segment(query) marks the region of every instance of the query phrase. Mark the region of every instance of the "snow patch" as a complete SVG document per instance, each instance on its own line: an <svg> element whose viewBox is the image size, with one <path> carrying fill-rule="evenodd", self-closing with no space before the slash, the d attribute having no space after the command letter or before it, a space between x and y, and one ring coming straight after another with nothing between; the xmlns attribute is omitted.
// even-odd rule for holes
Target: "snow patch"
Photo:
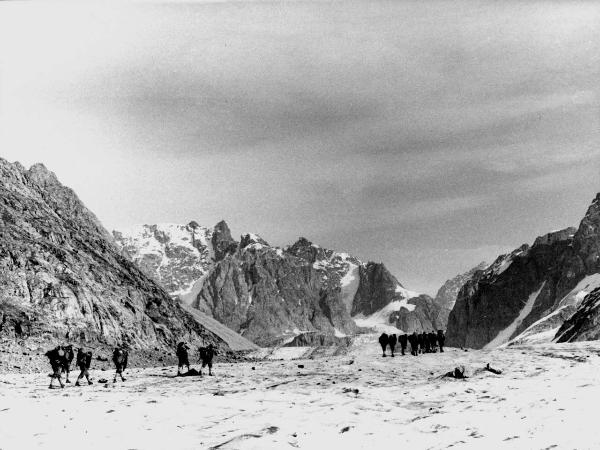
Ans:
<svg viewBox="0 0 600 450"><path fill-rule="evenodd" d="M398 285L395 290L396 293L400 293L405 299L416 298L414 297L419 297L421 294L414 291L411 291L404 288L402 286ZM408 305L413 307L411 308L413 309L406 308L412 311L414 309L414 305Z"/></svg>
<svg viewBox="0 0 600 450"><path fill-rule="evenodd" d="M359 266L353 263L349 263L349 268L345 275L341 278L340 283L342 297L342 301L344 304L348 313L351 313L354 299L360 283Z"/></svg>
<svg viewBox="0 0 600 450"><path fill-rule="evenodd" d="M344 338L342 337L347 337L347 335L343 333L336 328L334 328L334 333L335 337Z"/></svg>
<svg viewBox="0 0 600 450"><path fill-rule="evenodd" d="M585 296L586 296L592 291L600 286L600 274L592 274L584 278L558 303L562 306L572 304L577 305L581 303Z"/></svg>
<svg viewBox="0 0 600 450"><path fill-rule="evenodd" d="M402 307L412 312L416 306L412 304L407 303L407 299L393 301L378 311L366 317L361 314L358 315L353 318L358 327L372 328L378 331L389 333L403 333L403 332L389 323L389 317L394 312L398 312Z"/></svg>

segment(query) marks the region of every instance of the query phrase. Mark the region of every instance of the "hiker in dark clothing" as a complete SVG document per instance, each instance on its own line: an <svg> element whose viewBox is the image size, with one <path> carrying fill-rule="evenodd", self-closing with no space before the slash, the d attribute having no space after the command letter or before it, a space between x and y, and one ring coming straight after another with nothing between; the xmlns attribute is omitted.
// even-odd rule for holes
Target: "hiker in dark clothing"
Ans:
<svg viewBox="0 0 600 450"><path fill-rule="evenodd" d="M115 366L116 371L114 376L113 383L116 383L117 379L117 375L120 375L120 377L123 382L127 380L123 377L123 372L126 370L128 361L128 351L125 349L115 348L113 352L113 362Z"/></svg>
<svg viewBox="0 0 600 450"><path fill-rule="evenodd" d="M422 353L421 354L425 352L425 344L424 335L425 334L421 333L417 335L418 353Z"/></svg>
<svg viewBox="0 0 600 450"><path fill-rule="evenodd" d="M418 354L418 336L415 331L408 337L411 348L411 354L415 356L419 355Z"/></svg>
<svg viewBox="0 0 600 450"><path fill-rule="evenodd" d="M379 343L382 349L383 355L382 353L382 357L386 357L386 352L387 346L389 342L389 337L386 333L382 333L380 337L379 338Z"/></svg>
<svg viewBox="0 0 600 450"><path fill-rule="evenodd" d="M61 347L65 353L65 356L62 363L62 372L66 372L66 383L71 383L69 379L70 370L71 364L74 358L74 353L73 346L71 344Z"/></svg>
<svg viewBox="0 0 600 450"><path fill-rule="evenodd" d="M189 357L189 352L188 354L189 346L184 342L179 342L177 349L176 354L178 358L178 375L181 375L181 371L185 365L189 373L190 368Z"/></svg>
<svg viewBox="0 0 600 450"><path fill-rule="evenodd" d="M216 348L211 343L206 347L199 347L199 360L202 364L199 374L202 375L202 368L208 366L209 370L209 375L212 376L212 371L213 359L217 352Z"/></svg>
<svg viewBox="0 0 600 450"><path fill-rule="evenodd" d="M437 335L437 340L439 345L440 351L440 352L444 352L444 349L443 349L445 341L445 336L443 330L438 330Z"/></svg>
<svg viewBox="0 0 600 450"><path fill-rule="evenodd" d="M61 388L65 388L61 378L61 374L63 370L66 363L65 350L61 346L57 346L57 347L45 353L45 356L48 357L53 373L52 372L49 388L52 389L54 379L58 379Z"/></svg>
<svg viewBox="0 0 600 450"><path fill-rule="evenodd" d="M80 380L85 377L89 386L94 383L90 380L89 371L91 365L92 357L92 352L90 351L85 352L83 348L79 348L77 353L76 364L79 369L80 369L80 373L78 377L75 385L80 387Z"/></svg>
<svg viewBox="0 0 600 450"><path fill-rule="evenodd" d="M437 352L437 337L435 333L433 332L429 332L428 335L430 350L430 351L434 353Z"/></svg>
<svg viewBox="0 0 600 450"><path fill-rule="evenodd" d="M388 338L388 342L391 352L391 357L395 357L394 352L397 341L397 337L396 334L391 334Z"/></svg>
<svg viewBox="0 0 600 450"><path fill-rule="evenodd" d="M405 351L407 347L408 337L407 335L403 333L404 334L400 334L398 339L401 347L401 354L404 355L405 355Z"/></svg>

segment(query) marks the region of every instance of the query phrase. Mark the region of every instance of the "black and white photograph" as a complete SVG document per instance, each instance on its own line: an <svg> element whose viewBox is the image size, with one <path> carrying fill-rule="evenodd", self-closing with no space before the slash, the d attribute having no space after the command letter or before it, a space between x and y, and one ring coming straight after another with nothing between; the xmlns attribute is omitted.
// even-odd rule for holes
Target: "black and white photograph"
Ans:
<svg viewBox="0 0 600 450"><path fill-rule="evenodd" d="M600 401L600 2L589 0L0 0L0 450L28 449L384 450L599 449L598 408Z"/></svg>

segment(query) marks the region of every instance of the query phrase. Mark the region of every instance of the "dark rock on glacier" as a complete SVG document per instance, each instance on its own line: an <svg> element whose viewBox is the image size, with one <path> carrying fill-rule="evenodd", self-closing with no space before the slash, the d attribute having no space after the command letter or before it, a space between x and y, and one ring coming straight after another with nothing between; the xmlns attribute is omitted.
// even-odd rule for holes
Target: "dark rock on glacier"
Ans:
<svg viewBox="0 0 600 450"><path fill-rule="evenodd" d="M95 217L80 201L72 190L60 184L55 175L39 163L27 170L17 163L12 164L0 158L0 337L20 338L25 342L39 341L43 346L66 341L106 345L127 344L140 349L169 348L179 339L211 343L225 347L220 338L204 328L167 295L165 291L119 252L111 237Z"/></svg>
<svg viewBox="0 0 600 450"><path fill-rule="evenodd" d="M488 268L475 274L462 288L449 318L447 338L447 345L480 348L486 345L497 345L513 340L518 343L541 336L550 340L561 323L582 307L581 297L600 282L598 275L600 271L600 241L598 235L600 224L600 193L592 203L578 228L569 228L538 237L531 247L525 245L509 254L501 256Z"/></svg>

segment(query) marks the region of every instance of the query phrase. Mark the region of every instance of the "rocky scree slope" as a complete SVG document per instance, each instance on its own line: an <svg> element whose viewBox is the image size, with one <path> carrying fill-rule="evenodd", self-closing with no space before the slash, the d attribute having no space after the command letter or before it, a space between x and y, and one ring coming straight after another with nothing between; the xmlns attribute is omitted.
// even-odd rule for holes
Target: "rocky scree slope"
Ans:
<svg viewBox="0 0 600 450"><path fill-rule="evenodd" d="M564 322L583 306L582 301L588 293L600 285L600 240L598 234L600 223L600 194L595 198L577 229L571 228L549 233L536 239L532 246L524 245L509 254L500 256L489 268L476 272L460 291L454 308L449 316L447 345L452 346L462 346L475 348L498 346L509 342L518 343L552 341Z"/></svg>
<svg viewBox="0 0 600 450"><path fill-rule="evenodd" d="M197 271L198 278L182 276L181 268L186 266L186 262L174 261L177 257L170 258L166 264L154 262L152 253L166 254L165 243L159 252L143 250L156 248L156 238L148 237L155 242L129 240L134 249L121 244L127 253L148 258L148 264L133 257L151 276L158 280L185 279L185 290L195 296L192 302L193 306L256 343L264 346L283 342L330 341L315 334L341 338L359 331L360 327L373 327L390 331L446 328L437 320L439 309L431 298L406 290L383 264L364 263L349 254L332 251L313 244L304 238L285 248L273 247L255 233L242 234L239 242L233 238L227 224L223 220L212 229L203 229L204 240L195 240L196 253L194 263L202 269ZM189 248L191 241L189 226L174 229L185 229L188 236L184 246ZM182 241L177 237L162 236L161 240L168 242ZM145 226L147 230L166 230L164 225ZM174 284L170 294L177 295L181 285ZM202 254L210 255L211 260L208 264L200 258ZM187 293L180 297L187 302L192 297ZM308 335L300 339L293 338L304 334Z"/></svg>
<svg viewBox="0 0 600 450"><path fill-rule="evenodd" d="M66 341L87 346L124 344L139 349L163 351L172 348L178 339L183 339L200 344L212 343L226 350L226 345L218 336L203 327L155 282L147 277L138 267L122 255L107 232L92 213L83 205L74 192L60 183L54 174L38 163L27 170L19 164L0 159L0 339L20 340L30 351L36 342L44 347Z"/></svg>

